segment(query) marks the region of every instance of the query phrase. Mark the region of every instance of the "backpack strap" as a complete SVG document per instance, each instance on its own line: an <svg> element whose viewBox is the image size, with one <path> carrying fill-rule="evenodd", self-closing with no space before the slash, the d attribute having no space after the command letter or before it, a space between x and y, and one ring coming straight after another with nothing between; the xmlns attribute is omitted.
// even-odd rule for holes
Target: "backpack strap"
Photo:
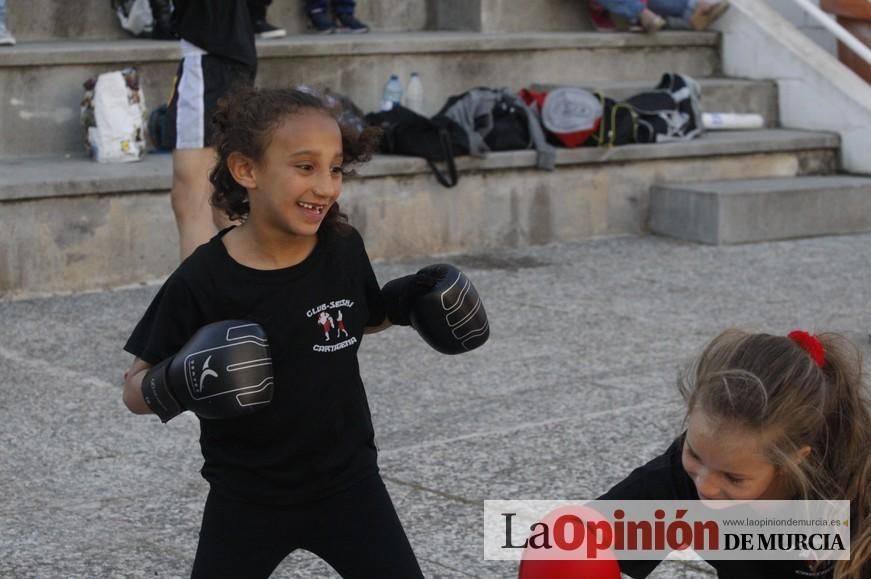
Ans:
<svg viewBox="0 0 871 579"><path fill-rule="evenodd" d="M556 149L548 143L545 134L538 117L530 107L525 103L523 99L503 89L502 92L503 97L514 106L522 110L526 116L528 129L533 146L537 152L537 168L541 169L552 170L555 168L556 158Z"/></svg>
<svg viewBox="0 0 871 579"><path fill-rule="evenodd" d="M439 183L448 188L454 187L458 182L459 179L455 161L452 142L448 130L444 128L439 128L439 136L447 171L447 176L441 171L433 159L427 158L426 160L433 174Z"/></svg>

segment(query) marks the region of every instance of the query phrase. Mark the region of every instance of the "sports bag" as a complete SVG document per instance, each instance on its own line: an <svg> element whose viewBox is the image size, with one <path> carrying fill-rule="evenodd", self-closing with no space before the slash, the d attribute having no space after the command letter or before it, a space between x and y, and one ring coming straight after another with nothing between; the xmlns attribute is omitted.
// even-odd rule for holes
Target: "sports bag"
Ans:
<svg viewBox="0 0 871 579"><path fill-rule="evenodd" d="M150 142L154 149L164 151L171 151L175 148L174 129L169 126L168 105L164 104L152 110L148 117L147 126L147 131Z"/></svg>
<svg viewBox="0 0 871 579"><path fill-rule="evenodd" d="M703 130L701 115L701 91L698 82L689 76L666 72L655 89L637 94L626 100L627 104L631 105L638 115L638 142L665 142L689 140L701 134Z"/></svg>
<svg viewBox="0 0 871 579"><path fill-rule="evenodd" d="M555 152L552 146L547 143L545 135L536 115L518 96L513 94L506 89L496 89L485 87L478 87L449 98L433 119L449 119L457 124L466 134L468 141L468 149L470 154L483 157L490 151L521 150L533 148L538 152L537 165L541 169L553 170L555 163Z"/></svg>
<svg viewBox="0 0 871 579"><path fill-rule="evenodd" d="M529 128L529 123L526 112L519 107L512 99L501 97L495 101L492 111L492 126L488 134L484 136L484 141L491 151L525 150L534 147Z"/></svg>
<svg viewBox="0 0 871 579"><path fill-rule="evenodd" d="M589 146L610 147L638 143L638 115L632 106L627 103L614 100L599 93L594 93L602 108L602 116L598 127L584 144Z"/></svg>
<svg viewBox="0 0 871 579"><path fill-rule="evenodd" d="M454 157L468 154L469 147L464 130L448 118L428 118L400 105L394 105L392 110L366 114L365 120L371 126L380 127L383 131L381 149L383 153L420 157L426 160L438 182L448 188L455 186L459 179ZM443 162L447 165L444 171L438 167L437 162Z"/></svg>
<svg viewBox="0 0 871 579"><path fill-rule="evenodd" d="M616 146L635 143L657 143L689 140L701 134L703 128L701 118L701 91L698 83L689 76L666 72L655 89L639 93L621 102L596 93L602 104L602 122L597 132L590 140L590 144L601 146Z"/></svg>
<svg viewBox="0 0 871 579"><path fill-rule="evenodd" d="M568 148L573 148L584 145L599 128L602 120L603 106L601 99L596 95L585 89L574 87L560 87L550 90L522 89L519 96L538 113L543 128L552 142Z"/></svg>

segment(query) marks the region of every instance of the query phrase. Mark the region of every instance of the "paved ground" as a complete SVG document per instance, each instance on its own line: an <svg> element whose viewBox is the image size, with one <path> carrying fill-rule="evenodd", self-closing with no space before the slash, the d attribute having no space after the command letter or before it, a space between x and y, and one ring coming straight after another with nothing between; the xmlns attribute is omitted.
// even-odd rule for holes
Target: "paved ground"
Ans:
<svg viewBox="0 0 871 579"><path fill-rule="evenodd" d="M673 387L677 366L722 328L733 326L783 333L796 327L839 330L858 340L868 355L867 335L871 325L871 235L707 248L654 237L610 239L450 258L467 272L485 299L493 334L486 347L465 356L446 358L428 349L411 330L401 328L366 338L361 348L361 364L374 415L382 471L427 577L513 577L514 564L481 561L482 500L489 498L575 499L593 497L662 449L679 430L682 412ZM163 427L155 418L129 415L120 401L120 376L129 359L120 346L158 288L148 287L0 303L0 490L0 577L184 577L190 570L206 487L199 473L196 420L182 417ZM302 552L285 560L275 577L332 577L329 568ZM657 577L708 577L703 565L675 563L659 567ZM381 280L414 270L429 259L376 265Z"/></svg>

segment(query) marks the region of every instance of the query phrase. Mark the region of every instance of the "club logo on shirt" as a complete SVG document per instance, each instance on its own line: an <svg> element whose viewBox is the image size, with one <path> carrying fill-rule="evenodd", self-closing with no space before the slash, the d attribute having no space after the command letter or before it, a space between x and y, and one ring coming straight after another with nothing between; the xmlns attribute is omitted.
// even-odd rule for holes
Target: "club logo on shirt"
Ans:
<svg viewBox="0 0 871 579"><path fill-rule="evenodd" d="M322 304L307 311L306 316L316 322L322 334L323 343L313 344L313 351L327 353L334 352L352 346L357 343L357 338L350 335L345 325L345 320L349 311L353 308L354 304L353 300L344 299Z"/></svg>

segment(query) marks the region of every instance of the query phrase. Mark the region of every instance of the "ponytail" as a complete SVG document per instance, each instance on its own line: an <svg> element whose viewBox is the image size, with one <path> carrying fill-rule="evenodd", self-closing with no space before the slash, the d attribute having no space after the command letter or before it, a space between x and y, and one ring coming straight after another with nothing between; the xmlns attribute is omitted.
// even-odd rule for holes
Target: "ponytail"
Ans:
<svg viewBox="0 0 871 579"><path fill-rule="evenodd" d="M869 397L860 350L844 337L830 333L815 336L802 332L791 333L789 337L747 333L739 330L727 330L710 342L696 361L682 375L678 386L687 402L688 413L699 407L710 415L731 420L762 435L769 434L772 442L766 450L768 461L781 469L795 498L811 500L846 499L851 500L851 560L836 562L834 579L871 579L871 417ZM812 452L802 460L796 460L799 450L808 446Z"/></svg>

